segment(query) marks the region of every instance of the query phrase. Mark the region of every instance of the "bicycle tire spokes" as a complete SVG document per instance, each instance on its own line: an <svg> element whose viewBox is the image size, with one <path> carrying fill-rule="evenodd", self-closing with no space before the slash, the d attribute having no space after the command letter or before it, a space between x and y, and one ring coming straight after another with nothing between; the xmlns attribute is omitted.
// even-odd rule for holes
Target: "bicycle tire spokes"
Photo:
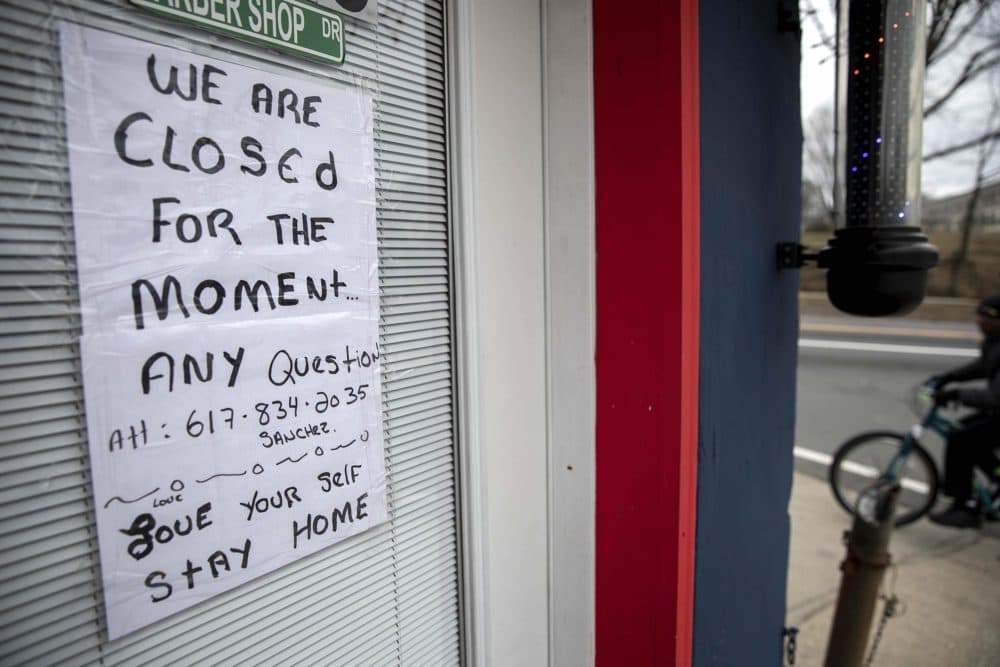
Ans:
<svg viewBox="0 0 1000 667"><path fill-rule="evenodd" d="M935 464L914 433L901 433L881 431L871 431L856 435L838 448L829 469L828 478L837 502L848 512L855 512L862 493L876 482L899 484L901 488L895 522L897 526L912 522L924 515L933 505L938 489L938 477ZM922 431L922 426L918 424L915 429Z"/></svg>

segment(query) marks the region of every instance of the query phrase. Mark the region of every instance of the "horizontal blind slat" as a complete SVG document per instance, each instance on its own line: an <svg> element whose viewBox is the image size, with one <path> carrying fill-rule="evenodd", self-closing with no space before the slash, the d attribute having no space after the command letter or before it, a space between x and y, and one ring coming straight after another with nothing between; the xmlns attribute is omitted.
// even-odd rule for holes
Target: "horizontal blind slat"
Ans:
<svg viewBox="0 0 1000 667"><path fill-rule="evenodd" d="M179 655L203 655L222 663L239 654L252 659L257 650L219 641L239 618L244 632L288 651L302 630L293 611L304 602L310 611L331 619L350 618L354 601L370 601L369 628L315 641L298 653L317 656L379 657L356 665L399 661L398 642L412 634L399 624L404 603L423 595L435 620L406 618L448 648L457 642L457 610L440 601L457 600L449 260L443 12L441 2L381 2L378 28L347 20L348 63L340 69L276 55L273 51L141 14L121 0L63 0L50 6L28 0L8 1L0 34L5 65L0 75L0 138L6 150L0 161L0 349L0 439L0 561L1 565L0 623L21 613L11 630L27 640L9 661L139 663L152 655L151 662L176 663ZM167 44L180 41L185 48L231 61L344 85L363 85L375 92L377 185L382 300L383 396L392 522L282 569L112 644L101 644L102 614L94 537L78 360L79 312L59 72L56 20L61 18ZM371 566L373 553L389 553L396 553L382 568L372 567L352 598L326 602L309 591L314 581L330 581L331 568ZM274 601L280 601L293 620L272 628Z"/></svg>

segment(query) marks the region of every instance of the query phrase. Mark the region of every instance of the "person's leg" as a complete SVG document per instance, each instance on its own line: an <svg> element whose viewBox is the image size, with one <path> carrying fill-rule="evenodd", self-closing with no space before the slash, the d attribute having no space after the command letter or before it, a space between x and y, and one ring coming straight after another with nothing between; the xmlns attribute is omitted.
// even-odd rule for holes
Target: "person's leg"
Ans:
<svg viewBox="0 0 1000 667"><path fill-rule="evenodd" d="M995 445L1000 444L1000 435L994 435L992 441L983 441L976 446L976 451L974 464L988 476L995 479L1000 478L1000 457Z"/></svg>
<svg viewBox="0 0 1000 667"><path fill-rule="evenodd" d="M967 500L971 494L972 477L975 460L975 444L980 428L974 426L963 429L953 434L947 441L945 450L943 494L958 502Z"/></svg>
<svg viewBox="0 0 1000 667"><path fill-rule="evenodd" d="M952 435L947 442L945 453L945 478L942 492L953 499L953 504L947 510L930 516L931 521L943 525L958 527L977 527L981 520L977 509L971 499L972 493L973 469L976 464L983 465L992 454L993 443L997 438L998 422L991 417L978 415L963 420L963 428Z"/></svg>

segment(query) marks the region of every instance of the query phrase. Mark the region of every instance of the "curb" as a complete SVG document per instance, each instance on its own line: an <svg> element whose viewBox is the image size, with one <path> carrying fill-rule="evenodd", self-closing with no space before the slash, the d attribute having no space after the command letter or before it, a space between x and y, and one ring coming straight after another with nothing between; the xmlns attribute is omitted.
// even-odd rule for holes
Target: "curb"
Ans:
<svg viewBox="0 0 1000 667"><path fill-rule="evenodd" d="M960 322L966 324L974 321L974 316L977 300L961 298L926 297L921 305L914 311L904 317L909 319L939 322ZM870 320L875 318L864 318L845 314L837 310L828 300L825 292L807 291L799 291L799 298L800 315L847 317L863 320Z"/></svg>

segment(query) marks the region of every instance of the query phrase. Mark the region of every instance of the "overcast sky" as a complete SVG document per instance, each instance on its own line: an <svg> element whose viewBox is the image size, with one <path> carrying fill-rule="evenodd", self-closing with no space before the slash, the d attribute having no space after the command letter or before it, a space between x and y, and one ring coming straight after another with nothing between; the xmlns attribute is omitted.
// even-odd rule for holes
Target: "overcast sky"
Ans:
<svg viewBox="0 0 1000 667"><path fill-rule="evenodd" d="M924 154L956 142L957 137L984 131L995 119L991 118L991 97L996 96L1000 73L994 72L965 87L942 111L928 119L924 127ZM820 46L821 36L815 20L803 15L802 28L801 102L803 123L819 106L832 105L835 82L835 61L827 47ZM923 171L923 189L926 196L944 196L969 190L974 182L977 153L973 150L949 159L939 159L924 164ZM927 81L925 96L930 99L941 86L943 78L965 62L960 49L952 60L935 66ZM835 22L826 0L812 0L811 4L824 13L819 16L826 34L834 35ZM1000 169L1000 147L998 147L986 172L997 174ZM803 12L811 3L802 1ZM972 37L969 47L976 46Z"/></svg>

